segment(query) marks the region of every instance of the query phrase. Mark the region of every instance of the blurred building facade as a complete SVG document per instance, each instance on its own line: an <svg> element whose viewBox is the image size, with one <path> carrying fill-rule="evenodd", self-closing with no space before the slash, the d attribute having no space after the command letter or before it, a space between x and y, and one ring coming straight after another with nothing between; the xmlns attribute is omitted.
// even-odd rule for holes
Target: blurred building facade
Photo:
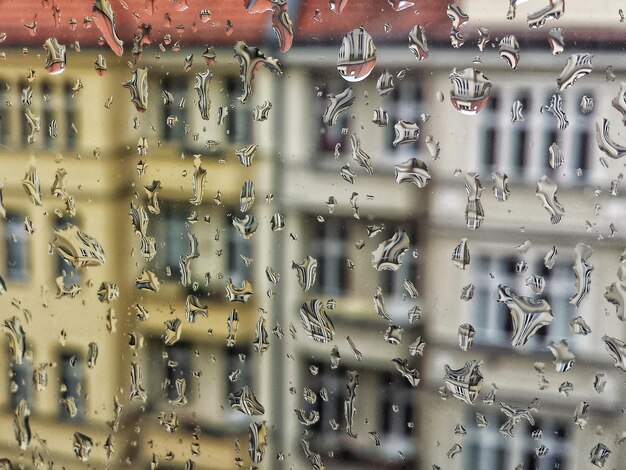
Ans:
<svg viewBox="0 0 626 470"><path fill-rule="evenodd" d="M492 16L489 8L459 4L470 15L467 44L455 51L449 47L446 12L420 5L421 15L385 9L373 18L364 2L351 2L340 15L322 8L322 23L315 21L317 4L305 1L289 3L297 34L293 50L279 57L265 15L248 15L242 7L211 9L217 62L211 65L210 120L201 119L195 73L206 71L202 31L181 38L182 51L175 53L166 45L155 31L137 66L148 68L149 109L139 114L122 86L136 68L85 37L80 53L70 49L66 72L52 76L43 69L44 56L18 48L34 40L15 33L0 80L4 218L2 322L19 320L26 332L27 358L18 365L6 342L7 359L0 381L3 429L11 429L16 408L22 399L28 404L33 435L27 449L20 450L11 432L2 435L0 455L25 468L77 468L76 431L94 441L88 464L98 468L227 468L252 466L248 450L251 423L265 423L268 435L262 468L308 468L303 442L330 468L533 468L588 468L591 450L600 442L612 451L607 464L617 469L624 458L623 377L604 348L603 335L624 338L624 326L604 297L605 288L616 281L623 244L623 198L614 188L620 171L618 161L600 165L594 125L604 116L615 122L620 117L610 104L620 87L603 74L609 64L617 76L623 72L608 42L591 42L552 56L544 29L564 23L567 34L588 38L577 14L548 24L538 33L525 33L526 21L505 22L505 12ZM548 299L555 318L522 347L511 346L512 317L497 298L500 283L520 295ZM364 22L378 49L377 66L366 81L350 85L337 74L335 63L342 34ZM448 100L452 68L481 68L493 84L487 107L476 116L462 115ZM107 258L101 267L75 270L48 246L68 222L100 241ZM282 60L283 76L258 70L249 103L240 104L241 82L231 46L240 37ZM557 91L556 78L571 52L594 53L594 72L561 93L569 125L561 132L553 115L540 111ZM462 402L444 390L445 365L458 370L471 360L481 361L485 385L474 406ZM514 72L492 47L476 62L474 25L489 27L494 45L503 34L517 34L522 46L520 64ZM303 303L320 299L335 329L333 340L322 344L308 337L299 317ZM411 240L399 271L376 271L371 253L401 228ZM593 247L591 289L578 308L569 301L577 293L573 268L578 242ZM543 174L556 181L565 217L554 225L534 193ZM393 167L412 158L426 162L432 179L424 188L395 182ZM485 219L477 230L468 229L465 212L472 172L481 180ZM330 97L351 86L357 99L332 127L321 122ZM534 427L522 418L510 439L498 431L506 420L500 402L516 408L536 406ZM424 24L430 47L428 60L417 62L405 40L413 24ZM154 237L156 253L151 260L142 255L142 237L131 224L131 204L149 217L145 236ZM248 385L265 410L254 417L231 408L230 399ZM556 372L548 345L566 339L576 363L568 372ZM420 141L393 146L394 125L400 120L419 124ZM304 291L293 266L311 256L318 262L314 284ZM35 167L43 196L41 207L29 201L21 178ZM60 168L68 174L64 189L76 202L75 216L51 189ZM510 199L499 203L491 191L491 172L507 173ZM230 302L226 296L228 278L238 287L250 281L253 293L247 302ZM260 225L250 239L241 237L232 221L252 213ZM373 162L371 176L352 159L353 134ZM347 430L350 370L358 373L353 424ZM461 270L452 260L453 250L466 238L471 262ZM477 332L468 352L459 347L458 330L467 323ZM395 358L420 372L415 388L395 369ZM393 91L381 97L375 83L385 69L393 78ZM556 171L549 165L549 146L558 143L565 161ZM242 166L236 152L258 144L251 167ZM569 323L581 315L592 333L574 336ZM535 296L526 281L532 274L545 279L544 293ZM524 121L510 122L513 102L522 103ZM101 77L93 68L98 53L107 59L107 71ZM386 127L371 122L377 107L389 114ZM558 252L553 268L545 268L544 257L555 245ZM157 287L140 281L145 268L160 280ZM33 144L27 110L40 120ZM266 121L253 117L266 101L272 104ZM577 405L586 401L590 413L574 422ZM347 163L356 176L352 185L339 174ZM374 295L383 300L388 321L376 312ZM581 112L582 97L593 98L593 111ZM39 43L47 38L47 20L40 18ZM90 13L64 10L63 21ZM98 345L97 361L87 353L90 342ZM253 181L254 203L246 192L246 181ZM191 278L185 276L184 257L190 257ZM225 19L232 19L232 36L225 35ZM47 373L47 386L32 382ZM163 18L159 5L151 18ZM184 72L191 53L195 64ZM196 240L201 256L193 257Z"/></svg>

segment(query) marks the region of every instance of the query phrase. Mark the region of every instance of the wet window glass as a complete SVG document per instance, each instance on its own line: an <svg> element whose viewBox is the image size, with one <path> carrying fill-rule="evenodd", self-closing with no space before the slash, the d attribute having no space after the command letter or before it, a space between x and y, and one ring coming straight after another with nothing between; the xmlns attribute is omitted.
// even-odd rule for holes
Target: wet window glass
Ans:
<svg viewBox="0 0 626 470"><path fill-rule="evenodd" d="M522 470L626 468L626 205L622 188L626 150L626 66L622 63L626 6L617 0L471 0L436 1L420 0L5 0L0 6L0 323L0 423L0 469L79 468L194 470L259 469Z"/></svg>

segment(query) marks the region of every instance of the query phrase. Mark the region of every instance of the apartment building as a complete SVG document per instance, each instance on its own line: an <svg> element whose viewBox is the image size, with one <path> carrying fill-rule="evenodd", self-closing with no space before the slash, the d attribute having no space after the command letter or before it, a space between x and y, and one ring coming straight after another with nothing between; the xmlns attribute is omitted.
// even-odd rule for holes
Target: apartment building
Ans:
<svg viewBox="0 0 626 470"><path fill-rule="evenodd" d="M619 37L619 20L588 12L576 9L528 34L525 17L541 5L518 5L515 20L506 20L508 4L498 10L479 3L457 2L470 20L458 30L467 37L462 48L451 48L447 9L424 4L398 12L385 3L375 16L368 2L331 3L287 2L295 30L292 50L281 54L267 14L248 14L242 5L199 5L193 2L113 4L120 36L129 47L138 26L150 22L150 43L119 58L101 43L87 5L37 5L37 34L14 28L7 33L6 67L0 76L4 220L3 227L4 328L26 332L26 357L18 362L7 332L5 370L0 376L3 429L10 429L22 398L29 406L32 437L22 450L10 432L1 438L0 456L23 468L93 466L97 468L308 468L319 458L327 468L564 468L588 468L591 452L611 451L606 466L617 469L624 457L623 378L606 349L603 337L624 338L624 327L603 292L617 280L623 237L619 160L608 160L595 143L595 125L606 116L617 129L620 115L612 106L623 70L607 34L594 36L597 26L615 23L614 37ZM376 66L366 81L347 83L335 68L342 36L361 25L371 35L378 51ZM498 286L509 286L513 295L547 299L555 318L519 347L510 343L515 327ZM106 254L102 266L74 269L49 246L68 222L97 240ZM492 84L486 107L474 116L463 115L450 103L451 71L480 68ZM281 60L282 75L258 69L250 98L241 104L242 85L232 47L240 39ZM556 79L570 54L593 52L594 71L560 94L569 125L559 130L557 118L544 109L558 90ZM535 193L543 175L556 182L565 215L555 224ZM39 45L52 35L68 46L65 72L49 75ZM446 388L446 366L464 380L478 376L470 361L478 363L484 386L476 397ZM396 167L413 158L426 163L428 178L418 184L397 183ZM351 87L356 99L330 126L322 121L331 98ZM405 253L397 271L377 270L374 251L393 250L394 235ZM514 33L522 46L516 71L499 55L499 39ZM415 24L425 27L428 57L418 62L406 38ZM553 56L546 33L553 26L565 26L565 52ZM593 265L589 293L577 292L574 266ZM499 202L491 190L493 173L507 174L508 199ZM130 84L145 67L149 100L142 113L142 96ZM30 11L15 7L6 19L20 25L33 22ZM489 29L492 40L482 54L476 46L478 25ZM563 352L563 339L572 353L555 367L551 346ZM466 221L466 208L478 198L483 211ZM470 262L452 254L465 238ZM208 82L210 103L204 120L201 91ZM513 103L520 102L523 120L511 121ZM399 120L419 125L419 139L407 126L396 128ZM405 129L413 141L393 144ZM517 412L513 428L502 410ZM41 186L41 206L31 188Z"/></svg>

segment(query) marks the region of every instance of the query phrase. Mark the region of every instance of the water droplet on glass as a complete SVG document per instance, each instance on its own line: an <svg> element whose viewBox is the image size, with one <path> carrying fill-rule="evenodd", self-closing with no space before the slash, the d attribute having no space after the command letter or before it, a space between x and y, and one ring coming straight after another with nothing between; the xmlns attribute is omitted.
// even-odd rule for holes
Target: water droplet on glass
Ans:
<svg viewBox="0 0 626 470"><path fill-rule="evenodd" d="M324 343L332 341L335 331L333 323L326 313L323 302L317 299L312 299L302 304L300 308L300 319L303 327L309 337L315 341Z"/></svg>
<svg viewBox="0 0 626 470"><path fill-rule="evenodd" d="M66 46L59 44L56 38L52 37L46 40L44 44L44 48L47 54L45 68L50 74L57 74L61 73L65 70L66 62Z"/></svg>
<svg viewBox="0 0 626 470"><path fill-rule="evenodd" d="M449 365L445 364L445 377L443 379L448 391L456 398L466 403L473 405L482 388L483 381L483 377L480 370L481 362L476 360L471 360L466 362L464 366L459 369L452 369Z"/></svg>
<svg viewBox="0 0 626 470"><path fill-rule="evenodd" d="M188 295L186 299L185 306L185 310L186 320L191 323L195 323L196 317L201 316L207 318L208 316L208 306L202 304L197 296L193 295Z"/></svg>
<svg viewBox="0 0 626 470"><path fill-rule="evenodd" d="M498 302L503 303L508 307L511 317L513 325L511 344L515 347L519 347L525 345L531 337L535 335L539 329L551 323L553 319L552 309L548 302L544 299L535 299L514 294L508 286L498 285Z"/></svg>
<svg viewBox="0 0 626 470"><path fill-rule="evenodd" d="M503 436L514 438L513 432L516 425L523 419L527 420L529 424L533 425L535 424L535 420L531 413L533 411L537 411L534 405L527 407L514 407L504 403L500 403L500 410L506 416L506 421L500 426L499 431ZM494 384L494 390L498 390L497 389Z"/></svg>
<svg viewBox="0 0 626 470"><path fill-rule="evenodd" d="M115 16L109 0L95 0L92 10L92 18L96 25L99 29L107 43L115 54L118 56L122 56L123 52L123 41L117 36Z"/></svg>
<svg viewBox="0 0 626 470"><path fill-rule="evenodd" d="M340 114L344 112L354 103L356 95L351 88L347 88L337 95L329 95L329 101L322 117L323 123L327 126L331 126L335 124Z"/></svg>
<svg viewBox="0 0 626 470"><path fill-rule="evenodd" d="M483 109L489 100L491 84L482 71L471 68L467 68L460 71L455 68L450 75L452 86L450 93L450 99L453 106L458 110L464 114L471 115L475 115Z"/></svg>
<svg viewBox="0 0 626 470"><path fill-rule="evenodd" d="M26 451L31 440L31 430L29 421L31 412L25 399L21 399L16 408L14 414L13 425L15 437L21 450Z"/></svg>
<svg viewBox="0 0 626 470"><path fill-rule="evenodd" d="M602 443L598 443L591 449L590 454L590 462L595 466L599 468L603 468L611 453L610 449Z"/></svg>
<svg viewBox="0 0 626 470"><path fill-rule="evenodd" d="M401 266L403 257L407 250L408 250L410 241L406 231L399 228L392 237L379 244L376 250L373 251L371 259L373 267L379 271L387 270L390 271L397 271Z"/></svg>
<svg viewBox="0 0 626 470"><path fill-rule="evenodd" d="M394 147L398 145L411 143L412 142L416 142L419 138L420 129L418 125L414 122L399 120L394 126L394 138L392 144Z"/></svg>
<svg viewBox="0 0 626 470"><path fill-rule="evenodd" d="M427 39L425 35L425 29L420 25L415 25L409 33L409 49L414 55L417 60L420 61L427 59L429 55L428 48Z"/></svg>
<svg viewBox="0 0 626 470"><path fill-rule="evenodd" d="M557 343L551 341L547 346L555 358L554 362L557 372L565 372L569 370L574 366L575 362L575 356L569 348L567 340L562 339Z"/></svg>
<svg viewBox="0 0 626 470"><path fill-rule="evenodd" d="M522 122L524 121L524 117L522 113L523 109L523 105L521 101L517 100L513 102L511 109L511 122L514 123L518 122Z"/></svg>
<svg viewBox="0 0 626 470"><path fill-rule="evenodd" d="M378 79L376 87L379 95L384 96L392 92L395 86L394 81L394 77L386 68Z"/></svg>
<svg viewBox="0 0 626 470"><path fill-rule="evenodd" d="M94 238L79 230L75 225L67 224L65 228L59 229L53 229L55 237L51 245L63 259L77 269L82 268L102 265L105 261L105 254L99 242Z"/></svg>
<svg viewBox="0 0 626 470"><path fill-rule="evenodd" d="M355 180L355 174L351 169L349 164L345 164L347 165L342 166L340 170L340 175L342 179L351 184L354 184Z"/></svg>
<svg viewBox="0 0 626 470"><path fill-rule="evenodd" d="M599 394L603 394L605 390L605 388L607 384L606 374L604 372L600 372L594 375L593 384L595 391Z"/></svg>
<svg viewBox="0 0 626 470"><path fill-rule="evenodd" d="M300 262L292 261L292 267L296 272L299 284L303 291L308 291L314 284L316 279L317 267L317 260L311 256L309 254L305 259Z"/></svg>
<svg viewBox="0 0 626 470"><path fill-rule="evenodd" d="M553 115L557 122L558 130L565 130L569 124L569 122L563 109L563 101L561 95L557 93L552 95L549 105L545 105L540 108L540 113L548 112Z"/></svg>
<svg viewBox="0 0 626 470"><path fill-rule="evenodd" d="M235 286L231 278L228 278L225 285L226 295L227 299L232 302L247 302L253 294L252 286L250 282L246 280L242 280L241 286Z"/></svg>
<svg viewBox="0 0 626 470"><path fill-rule="evenodd" d="M516 69L519 62L520 53L520 48L517 40L514 35L510 35L502 38L499 44L499 52L500 58L504 59L507 63L512 69Z"/></svg>
<svg viewBox="0 0 626 470"><path fill-rule="evenodd" d="M463 451L462 446L457 443L455 443L448 451L446 455L447 455L448 459L452 459Z"/></svg>
<svg viewBox="0 0 626 470"><path fill-rule="evenodd" d="M259 422L253 420L248 428L248 454L254 463L260 463L265 455L265 450L267 446L267 424L263 421Z"/></svg>
<svg viewBox="0 0 626 470"><path fill-rule="evenodd" d="M243 87L243 93L238 99L241 103L245 103L248 99L252 92L252 84L256 73L262 66L279 75L282 75L282 67L279 61L262 53L258 48L252 46L248 46L242 41L237 41L234 47L234 55L240 63L240 74Z"/></svg>
<svg viewBox="0 0 626 470"><path fill-rule="evenodd" d="M387 0L389 4L394 10L395 11L399 12L412 7L415 5L415 2L408 0Z"/></svg>
<svg viewBox="0 0 626 470"><path fill-rule="evenodd" d="M241 219L236 217L232 217L232 225L234 226L241 237L246 240L250 239L256 232L258 227L258 223L255 217L251 214L247 214Z"/></svg>
<svg viewBox="0 0 626 470"><path fill-rule="evenodd" d="M590 246L584 243L578 243L575 248L575 252L576 256L573 268L575 276L575 282L576 292L569 300L570 304L579 307L582 301L589 293L591 285L591 274L594 268L588 261L589 257L591 257L593 250Z"/></svg>
<svg viewBox="0 0 626 470"><path fill-rule="evenodd" d="M478 47L481 52L483 52L491 40L490 34L488 29L484 27L479 27L478 30L479 39L478 40Z"/></svg>
<svg viewBox="0 0 626 470"><path fill-rule="evenodd" d="M453 3L452 4L448 4L447 9L447 15L452 23L452 28L457 30L465 24L469 19L469 17L457 4Z"/></svg>
<svg viewBox="0 0 626 470"><path fill-rule="evenodd" d="M565 0L550 0L548 5L528 15L527 16L527 23L529 28L533 29L543 26L547 20L558 20L565 11ZM516 3L521 3L518 1L512 0Z"/></svg>
<svg viewBox="0 0 626 470"><path fill-rule="evenodd" d="M563 153L560 148L558 144L552 143L549 148L549 163L552 169L556 169L560 168L564 163L564 158Z"/></svg>
<svg viewBox="0 0 626 470"><path fill-rule="evenodd" d="M537 183L536 194L543 206L548 212L550 216L550 220L552 224L556 224L561 221L566 211L557 199L556 195L558 187L556 183L544 175Z"/></svg>
<svg viewBox="0 0 626 470"><path fill-rule="evenodd" d="M160 282L158 278L155 273L151 271L146 269L142 269L142 271L135 281L135 285L137 289L150 291L153 292L158 292L160 288Z"/></svg>
<svg viewBox="0 0 626 470"><path fill-rule="evenodd" d="M474 342L475 332L474 327L468 323L464 323L459 326L458 331L458 343L460 348L464 351L468 351L472 346Z"/></svg>
<svg viewBox="0 0 626 470"><path fill-rule="evenodd" d="M606 348L614 362L615 367L620 369L626 372L626 344L622 341L616 338L605 335L602 338L605 344Z"/></svg>
<svg viewBox="0 0 626 470"><path fill-rule="evenodd" d="M492 189L495 197L497 201L502 202L507 201L510 194L508 187L508 176L504 173L498 171L491 173L492 183Z"/></svg>
<svg viewBox="0 0 626 470"><path fill-rule="evenodd" d="M255 393L249 386L245 385L239 391L228 394L228 399L230 403L230 407L234 410L239 411L244 414L250 416L260 416L265 413L265 409L258 400Z"/></svg>
<svg viewBox="0 0 626 470"><path fill-rule="evenodd" d="M255 156L258 148L258 144L252 144L244 148L236 150L236 155L240 163L245 167L250 167Z"/></svg>
<svg viewBox="0 0 626 470"><path fill-rule="evenodd" d="M483 189L478 174L470 172L465 175L465 189L467 193L467 199L465 211L465 218L467 227L474 230L479 228L484 219L484 211L480 199Z"/></svg>
<svg viewBox="0 0 626 470"><path fill-rule="evenodd" d="M269 113L272 108L272 104L268 101L264 101L262 104L255 106L253 113L253 118L255 122L262 122L267 120L269 116Z"/></svg>
<svg viewBox="0 0 626 470"><path fill-rule="evenodd" d="M556 27L550 29L548 33L548 41L552 51L552 55L557 55L561 54L564 50L565 46L564 35L564 28L560 27Z"/></svg>
<svg viewBox="0 0 626 470"><path fill-rule="evenodd" d="M451 258L455 266L460 269L464 270L466 266L470 264L471 259L469 249L467 245L467 238L463 238L459 244L454 248Z"/></svg>
<svg viewBox="0 0 626 470"><path fill-rule="evenodd" d="M133 73L131 79L122 85L126 88L130 90L131 100L134 103L135 107L138 112L144 112L147 110L148 102L148 71L147 67L136 69Z"/></svg>
<svg viewBox="0 0 626 470"><path fill-rule="evenodd" d="M576 425L578 425L581 430L585 428L588 420L589 407L589 403L581 400L576 407L573 420Z"/></svg>
<svg viewBox="0 0 626 470"><path fill-rule="evenodd" d="M90 454L93 447L93 443L92 439L88 436L79 432L75 432L73 437L74 437L73 447L76 457L80 460L84 462L88 461L90 458Z"/></svg>
<svg viewBox="0 0 626 470"><path fill-rule="evenodd" d="M209 95L209 85L214 75L208 69L203 72L196 73L194 88L196 90L198 97L198 106L200 114L203 120L209 120L211 103Z"/></svg>
<svg viewBox="0 0 626 470"><path fill-rule="evenodd" d="M363 27L361 27L353 30L344 36L338 55L337 65L337 69L340 74L346 81L353 82L357 82L363 80L369 76L375 65L377 56L376 47L373 40Z"/></svg>
<svg viewBox="0 0 626 470"><path fill-rule="evenodd" d="M424 188L430 181L431 177L426 163L416 158L412 158L394 166L395 178L398 184L407 182L410 183L414 183L419 188Z"/></svg>
<svg viewBox="0 0 626 470"><path fill-rule="evenodd" d="M560 92L571 86L580 78L592 72L592 62L593 54L586 53L572 54L567 60L566 64L557 78L556 82Z"/></svg>
<svg viewBox="0 0 626 470"><path fill-rule="evenodd" d="M426 345L427 344L423 341L421 336L418 336L414 342L409 345L409 354L412 356L423 356L424 349Z"/></svg>
<svg viewBox="0 0 626 470"><path fill-rule="evenodd" d="M384 333L383 338L388 344L397 345L401 344L401 337L404 330L400 326L396 325L389 325Z"/></svg>
<svg viewBox="0 0 626 470"><path fill-rule="evenodd" d="M348 2L348 0L330 0L329 3L329 7L330 11L338 14L342 12L345 8Z"/></svg>

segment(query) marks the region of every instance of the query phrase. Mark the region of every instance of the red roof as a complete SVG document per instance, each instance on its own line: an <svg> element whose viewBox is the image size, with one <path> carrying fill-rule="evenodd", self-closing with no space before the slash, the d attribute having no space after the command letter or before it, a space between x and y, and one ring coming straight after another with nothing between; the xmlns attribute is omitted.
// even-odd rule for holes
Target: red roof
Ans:
<svg viewBox="0 0 626 470"><path fill-rule="evenodd" d="M252 45L262 46L270 39L272 46L277 48L278 44L271 27L272 11L255 14L247 12L244 3L252 2L252 10L262 11L272 4L268 0L110 0L116 19L118 36L124 41L125 54L132 50L134 33L141 24L148 23L152 28L150 36L153 48L162 41L165 34L170 34L173 44L179 40L182 47L192 45L232 45L240 39ZM383 41L406 42L411 29L416 23L424 27L429 42L448 42L451 25L446 13L448 0L413 0L415 5L401 11L395 11L386 0L344 0L342 13L331 12L328 0L295 0L288 2L290 16L294 24L294 47L318 42L327 43L331 41L336 44L350 30L362 25L377 43ZM77 40L82 47L95 46L103 35L93 20L89 21L92 15L93 0L0 0L0 31L8 34L0 47L41 47L47 38L54 37L62 44L68 45ZM578 28L566 28L565 35L567 45L574 41L581 43L588 42L619 41L626 37L626 29L620 28L619 23L613 28L586 30ZM538 30L506 31L506 23L491 31L492 39L499 34L515 34L523 42L547 41L547 26ZM477 36L475 28L466 26L462 30L468 43L465 47L475 43ZM210 10L210 17L199 15L202 9ZM101 49L109 51L109 45L103 44ZM339 5L341 0L332 0ZM232 26L228 32L228 21Z"/></svg>
<svg viewBox="0 0 626 470"><path fill-rule="evenodd" d="M349 0L340 14L330 11L327 0L302 0L300 13L294 29L294 44L301 42L340 40L348 32L361 26L375 39L390 40L396 41L400 39L406 42L410 29L417 24L425 27L427 39L431 37L447 37L450 31L451 23L446 14L448 1L440 0L414 0L415 6L396 12L389 4L388 0ZM389 33L385 32L385 22L390 25ZM319 20L315 18L317 9L321 10Z"/></svg>
<svg viewBox="0 0 626 470"><path fill-rule="evenodd" d="M265 37L271 22L271 13L257 14L247 13L242 0L222 0L218 1L186 0L109 0L115 15L118 36L123 40L125 52L132 49L134 34L140 24L147 23L152 26L151 37L153 44L159 44L165 34L170 34L173 42L180 40L182 46L190 44L216 45L233 43L239 39L251 42L262 41ZM42 45L48 37L56 37L63 45L78 40L81 46L95 46L102 34L94 22L84 22L84 18L92 16L93 0L3 0L0 4L0 32L7 32L7 37L2 46L16 47ZM202 9L210 10L210 18L204 23L199 15ZM229 35L226 26L229 19L232 27ZM77 25L73 30L70 24L71 19ZM36 24L36 30L24 25ZM177 11L187 6L184 11Z"/></svg>

